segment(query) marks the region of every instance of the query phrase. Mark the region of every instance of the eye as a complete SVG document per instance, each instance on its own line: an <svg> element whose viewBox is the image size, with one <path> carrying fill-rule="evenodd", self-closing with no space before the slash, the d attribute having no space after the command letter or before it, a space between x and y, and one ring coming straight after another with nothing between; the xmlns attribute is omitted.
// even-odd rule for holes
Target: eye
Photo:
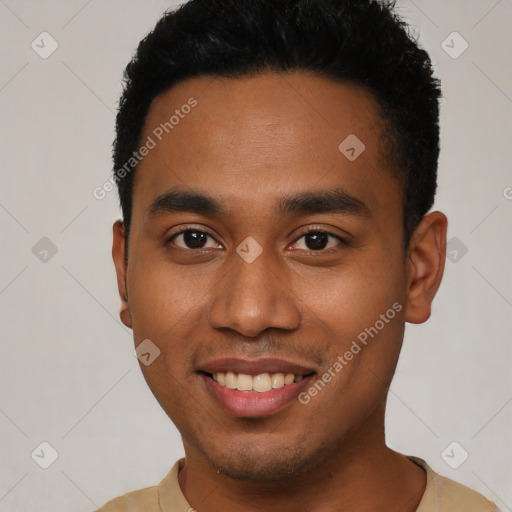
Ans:
<svg viewBox="0 0 512 512"><path fill-rule="evenodd" d="M341 244L348 245L348 243L340 237L331 233L317 229L311 229L302 235L298 240L304 239L303 245L306 247L299 247L300 250L316 251L316 252L328 249L331 249ZM294 245L298 244L297 240Z"/></svg>
<svg viewBox="0 0 512 512"><path fill-rule="evenodd" d="M174 234L167 240L167 244L171 242L175 245L181 248L193 250L209 248L216 248L220 246L208 232L196 229L187 229ZM206 245L209 239L213 242L213 245Z"/></svg>

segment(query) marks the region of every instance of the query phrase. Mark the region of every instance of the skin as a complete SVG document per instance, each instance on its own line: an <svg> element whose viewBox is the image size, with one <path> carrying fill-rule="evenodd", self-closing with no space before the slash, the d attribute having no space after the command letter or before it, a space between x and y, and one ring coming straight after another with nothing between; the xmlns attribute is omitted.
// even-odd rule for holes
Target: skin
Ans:
<svg viewBox="0 0 512 512"><path fill-rule="evenodd" d="M433 299L440 284L444 268L447 220L440 211L425 215L406 251L403 246L402 188L389 166L382 138L383 126L372 94L359 87L300 72L285 74L267 73L240 79L192 78L176 86L153 100L141 141L193 95L199 103L143 160L136 170L127 267L123 222L114 223L113 254L122 304L121 320L133 330L136 345L149 337L162 352L150 366L140 365L149 386L182 435L187 461L179 476L180 487L192 507L210 512L243 510L292 511L299 502L304 510L331 511L414 511L427 485L423 470L385 445L384 420L386 397L402 344L405 322L420 323L429 319ZM197 370L208 361L224 357L256 358L265 355L300 363L322 375L364 329L372 325L396 302L404 307L307 406L295 401L275 414L260 418L239 418L225 411L207 390ZM366 204L370 214L338 213L297 213L277 217L274 210L278 197L340 187ZM215 197L227 207L227 215L206 215L189 212L164 212L151 216L148 211L155 198L176 186ZM356 134L367 148L355 161L349 161L337 148L348 134ZM246 263L234 249L249 235L264 249L255 262ZM170 237L186 229L208 232L203 249L188 248L183 236ZM325 248L318 249L304 233L310 226L333 236Z"/></svg>

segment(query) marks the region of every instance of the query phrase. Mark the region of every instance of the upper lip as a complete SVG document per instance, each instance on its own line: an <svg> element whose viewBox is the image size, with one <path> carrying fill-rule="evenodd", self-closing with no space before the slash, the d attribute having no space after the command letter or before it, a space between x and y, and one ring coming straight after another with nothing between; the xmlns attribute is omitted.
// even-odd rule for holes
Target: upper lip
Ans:
<svg viewBox="0 0 512 512"><path fill-rule="evenodd" d="M265 373L279 373L299 375L306 375L314 372L314 369L292 362L275 358L262 358L253 360L236 358L224 358L211 361L199 366L199 371L207 373L227 372L231 371L238 374L259 375Z"/></svg>

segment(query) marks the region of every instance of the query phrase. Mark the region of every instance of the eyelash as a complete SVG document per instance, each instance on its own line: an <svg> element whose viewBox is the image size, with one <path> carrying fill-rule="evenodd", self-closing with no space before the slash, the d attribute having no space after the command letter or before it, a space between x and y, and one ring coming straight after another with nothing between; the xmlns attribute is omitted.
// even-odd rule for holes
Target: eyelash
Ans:
<svg viewBox="0 0 512 512"><path fill-rule="evenodd" d="M339 245L348 246L350 245L346 240L335 234L320 228L312 227L302 233L292 244L295 244L302 238L310 234L316 233L321 234L325 234L338 240L339 244L336 246L328 249L311 250L302 250L311 253L328 253L333 251ZM187 232L192 232L203 233L209 236L213 240L218 243L213 236L206 230L189 227L171 235L164 244L168 245L177 237ZM203 248L195 249L178 247L183 250L194 251L199 251L206 250Z"/></svg>

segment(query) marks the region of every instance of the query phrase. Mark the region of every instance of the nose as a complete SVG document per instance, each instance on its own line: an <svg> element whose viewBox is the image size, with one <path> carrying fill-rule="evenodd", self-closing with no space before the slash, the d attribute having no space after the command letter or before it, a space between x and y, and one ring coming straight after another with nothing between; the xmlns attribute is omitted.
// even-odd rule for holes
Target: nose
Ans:
<svg viewBox="0 0 512 512"><path fill-rule="evenodd" d="M278 266L271 267L271 254L264 251L255 261L248 263L235 252L226 264L230 266L230 271L215 288L213 297L209 304L209 320L212 327L219 329L231 329L246 337L257 337L268 328L295 330L300 325L300 311L297 305L297 298L286 281L286 274L278 271Z"/></svg>

